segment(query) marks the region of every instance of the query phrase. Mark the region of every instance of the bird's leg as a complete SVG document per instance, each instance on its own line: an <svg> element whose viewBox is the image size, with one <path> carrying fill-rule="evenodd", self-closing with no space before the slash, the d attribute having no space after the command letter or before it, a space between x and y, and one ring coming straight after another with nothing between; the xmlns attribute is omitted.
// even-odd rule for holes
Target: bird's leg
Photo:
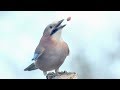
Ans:
<svg viewBox="0 0 120 90"><path fill-rule="evenodd" d="M56 75L61 75L59 73L59 69L60 68L56 69L55 70Z"/></svg>
<svg viewBox="0 0 120 90"><path fill-rule="evenodd" d="M43 73L46 77L47 74L47 71L43 71Z"/></svg>
<svg viewBox="0 0 120 90"><path fill-rule="evenodd" d="M69 72L65 71L59 72L59 69L55 69L56 76L57 75L67 74Z"/></svg>

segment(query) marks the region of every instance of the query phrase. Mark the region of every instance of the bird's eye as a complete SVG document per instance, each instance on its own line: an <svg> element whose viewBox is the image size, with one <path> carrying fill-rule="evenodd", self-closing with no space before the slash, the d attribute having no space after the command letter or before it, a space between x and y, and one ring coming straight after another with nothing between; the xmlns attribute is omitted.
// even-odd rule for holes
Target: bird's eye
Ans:
<svg viewBox="0 0 120 90"><path fill-rule="evenodd" d="M49 27L52 28L52 26Z"/></svg>

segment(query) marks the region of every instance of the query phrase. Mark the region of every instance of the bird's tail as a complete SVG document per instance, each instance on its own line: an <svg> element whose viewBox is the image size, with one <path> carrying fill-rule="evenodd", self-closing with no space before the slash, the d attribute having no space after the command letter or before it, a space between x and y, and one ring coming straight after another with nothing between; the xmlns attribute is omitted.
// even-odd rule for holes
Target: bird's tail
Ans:
<svg viewBox="0 0 120 90"><path fill-rule="evenodd" d="M25 71L30 71L38 69L39 68L36 68L34 63L32 63L32 64L28 66L28 67L23 70Z"/></svg>

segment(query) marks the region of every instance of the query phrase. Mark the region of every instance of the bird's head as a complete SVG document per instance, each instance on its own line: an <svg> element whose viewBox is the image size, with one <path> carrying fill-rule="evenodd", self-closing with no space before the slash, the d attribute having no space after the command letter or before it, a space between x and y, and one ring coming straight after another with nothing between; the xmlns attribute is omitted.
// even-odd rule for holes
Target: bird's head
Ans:
<svg viewBox="0 0 120 90"><path fill-rule="evenodd" d="M50 37L58 39L60 39L61 35L61 32L64 26L65 28L66 24L62 25L61 24L64 20L63 18L62 20L55 22L52 23L47 26L44 31L43 36Z"/></svg>

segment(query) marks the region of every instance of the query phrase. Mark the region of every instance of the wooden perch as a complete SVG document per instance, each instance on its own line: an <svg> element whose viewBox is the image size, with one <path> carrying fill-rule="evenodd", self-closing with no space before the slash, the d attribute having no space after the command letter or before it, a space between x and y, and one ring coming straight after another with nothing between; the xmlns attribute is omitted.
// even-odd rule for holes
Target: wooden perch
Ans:
<svg viewBox="0 0 120 90"><path fill-rule="evenodd" d="M63 71L65 72L59 72L59 75L55 74L54 72L50 73L47 74L46 78L49 79L78 79L78 77L76 73L74 72L69 72Z"/></svg>

